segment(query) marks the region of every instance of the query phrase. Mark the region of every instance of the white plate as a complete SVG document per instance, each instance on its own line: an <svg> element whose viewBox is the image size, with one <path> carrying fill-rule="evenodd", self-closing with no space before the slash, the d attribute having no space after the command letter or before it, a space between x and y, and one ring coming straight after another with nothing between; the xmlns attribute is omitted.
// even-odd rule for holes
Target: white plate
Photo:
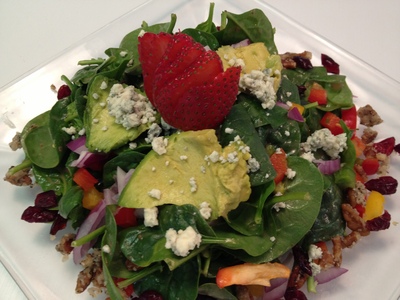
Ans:
<svg viewBox="0 0 400 300"><path fill-rule="evenodd" d="M139 27L143 19L150 24L169 21L170 13L176 13L178 17L176 29L181 29L198 24L206 19L210 1L200 0L153 0L133 10L66 51L53 61L37 70L11 87L0 91L0 155L0 173L4 175L9 167L16 164L23 158L21 152L12 152L7 145L16 131L20 131L28 120L51 107L55 100L55 95L50 89L51 84L58 86L62 84L60 76L64 74L70 77L76 70L77 60L101 56L106 48L118 45L122 37L130 31ZM60 254L53 250L56 242L49 239L49 226L45 224L30 224L20 220L21 212L33 202L37 189L16 188L1 180L2 206L0 213L0 258L29 299L93 299L86 293L77 296L74 291L77 275L81 268L73 266L72 259L62 263ZM258 1L238 1L216 0L215 22L219 22L220 11L226 10L236 13L241 13L256 7L262 8L276 29L276 43L280 52L310 50L314 55L313 64L320 65L319 57L321 53L330 54L341 66L341 72L348 76L348 83L354 94L356 104L362 106L368 103L373 105L385 122L378 127L380 138L396 135L400 124L397 106L397 100L400 94L400 84L369 66L343 50L304 28L271 7ZM364 238L352 249L345 249L343 255L343 267L348 268L348 272L333 282L319 286L317 295L308 295L309 299L398 299L400 292L400 258L400 226L392 225L389 230L372 234ZM391 214L393 222L400 221L400 204L395 195L387 197L386 207ZM400 179L400 161L396 154L392 159L391 175Z"/></svg>

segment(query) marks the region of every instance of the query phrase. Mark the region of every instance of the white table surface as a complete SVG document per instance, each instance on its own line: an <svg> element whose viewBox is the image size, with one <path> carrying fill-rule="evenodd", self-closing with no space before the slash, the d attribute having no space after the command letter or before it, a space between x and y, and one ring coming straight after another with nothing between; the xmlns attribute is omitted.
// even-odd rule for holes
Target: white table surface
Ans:
<svg viewBox="0 0 400 300"><path fill-rule="evenodd" d="M39 0L32 1L12 0L0 0L0 88L10 85L37 67L46 63L70 45L78 42L85 37L136 6L138 2L134 0L84 0L53 1ZM333 1L313 0L268 0L267 2L303 25L326 38L392 78L400 82L400 1L396 0L373 1L367 0L337 0ZM26 299L26 298L2 265L0 263L0 299Z"/></svg>

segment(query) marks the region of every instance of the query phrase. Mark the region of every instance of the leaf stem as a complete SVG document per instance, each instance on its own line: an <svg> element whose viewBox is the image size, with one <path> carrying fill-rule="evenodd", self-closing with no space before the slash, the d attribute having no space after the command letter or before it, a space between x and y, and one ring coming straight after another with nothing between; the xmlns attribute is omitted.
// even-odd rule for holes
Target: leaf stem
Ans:
<svg viewBox="0 0 400 300"><path fill-rule="evenodd" d="M81 246L92 240L96 238L105 232L106 228L106 226L104 225L100 227L86 235L72 242L71 245L72 247L76 247Z"/></svg>
<svg viewBox="0 0 400 300"><path fill-rule="evenodd" d="M163 268L161 264L159 263L153 265L136 272L130 277L118 283L118 287L122 288L126 287L147 276L158 271L161 272Z"/></svg>
<svg viewBox="0 0 400 300"><path fill-rule="evenodd" d="M12 167L8 170L7 175L13 175L18 172L25 169L30 168L32 165L32 161L30 159L26 158L21 162L21 163L16 166Z"/></svg>

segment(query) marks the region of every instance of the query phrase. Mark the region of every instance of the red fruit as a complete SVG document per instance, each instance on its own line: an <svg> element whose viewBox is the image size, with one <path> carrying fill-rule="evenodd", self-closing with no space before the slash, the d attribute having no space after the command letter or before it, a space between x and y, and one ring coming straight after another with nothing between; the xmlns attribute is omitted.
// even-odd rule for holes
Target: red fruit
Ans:
<svg viewBox="0 0 400 300"><path fill-rule="evenodd" d="M322 65L326 68L329 73L338 74L340 73L339 63L338 65L332 58L325 54L321 54L321 59Z"/></svg>
<svg viewBox="0 0 400 300"><path fill-rule="evenodd" d="M153 103L152 98L152 93L151 93L153 81L154 72L156 68L159 63L163 58L166 49L172 40L172 35L165 33L153 34L155 33L146 33L145 35L139 38L138 52L142 66L142 71L144 82L144 88L147 95L151 103Z"/></svg>
<svg viewBox="0 0 400 300"><path fill-rule="evenodd" d="M142 65L145 91L148 97L154 106L169 125L182 130L198 130L217 127L228 113L236 99L238 91L238 83L240 76L240 68L236 67L230 68L224 72L221 60L216 52L205 49L201 44L196 42L188 35L181 33L173 35L165 48L164 53L160 55L160 51L157 42L161 43L164 48L167 39L157 39L154 34L146 34L139 39L139 58ZM155 55L148 55L153 52L155 47L157 49Z"/></svg>
<svg viewBox="0 0 400 300"><path fill-rule="evenodd" d="M60 100L67 97L71 94L71 91L68 85L64 85L60 86L60 87L57 92L57 99Z"/></svg>

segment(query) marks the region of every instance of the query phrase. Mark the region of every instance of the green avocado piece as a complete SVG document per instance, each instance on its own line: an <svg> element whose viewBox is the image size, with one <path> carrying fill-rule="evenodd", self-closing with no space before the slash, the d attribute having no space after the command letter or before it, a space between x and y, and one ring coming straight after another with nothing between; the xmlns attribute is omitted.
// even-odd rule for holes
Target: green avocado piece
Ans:
<svg viewBox="0 0 400 300"><path fill-rule="evenodd" d="M224 70L232 66L232 64L237 64L241 66L241 74L250 74L252 70L262 71L266 69L271 69L274 79L274 88L276 92L280 85L282 65L280 55L271 55L264 43L258 42L259 43L254 43L244 46L235 48L231 46L227 45L218 48L217 52L223 64Z"/></svg>
<svg viewBox="0 0 400 300"><path fill-rule="evenodd" d="M107 99L110 93L111 87L118 82L104 76L98 75L100 76L95 77L90 86L87 97L87 101L84 119L87 140L86 145L91 152L103 152L107 153L124 145L130 141L135 140L140 134L149 129L150 125L149 123L140 125L140 126L129 129L124 128L122 125L115 122L115 117L110 115L107 106Z"/></svg>
<svg viewBox="0 0 400 300"><path fill-rule="evenodd" d="M211 209L210 221L221 216L226 216L228 212L236 208L240 202L247 201L251 192L247 161L251 156L246 150L246 145L240 140L236 140L223 149L219 143L214 130L207 129L199 131L189 131L177 133L167 138L159 137L157 141L164 145L160 148L154 147L141 162L135 170L127 185L123 190L119 199L119 206L135 208L150 208L166 204L173 204L177 205L192 204L200 209L202 203L206 201Z"/></svg>

